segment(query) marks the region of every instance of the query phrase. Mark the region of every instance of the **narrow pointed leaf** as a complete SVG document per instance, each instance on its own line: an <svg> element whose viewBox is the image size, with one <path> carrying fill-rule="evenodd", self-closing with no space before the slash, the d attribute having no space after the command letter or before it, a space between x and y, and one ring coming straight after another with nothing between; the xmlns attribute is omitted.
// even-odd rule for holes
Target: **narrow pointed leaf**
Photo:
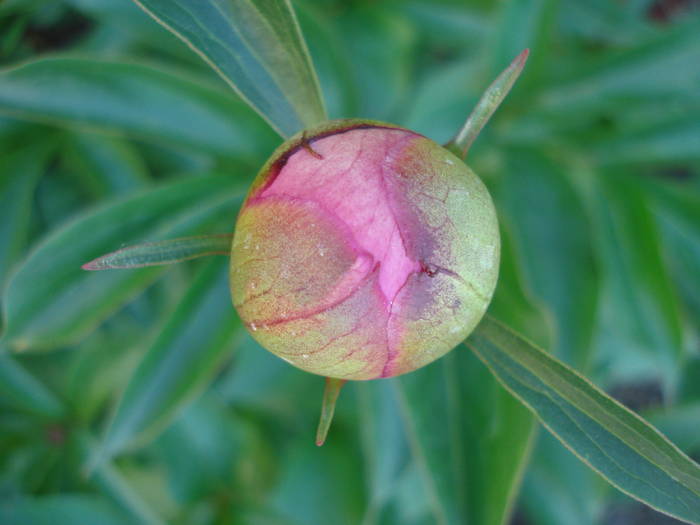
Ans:
<svg viewBox="0 0 700 525"><path fill-rule="evenodd" d="M529 54L529 50L525 48L491 84L481 98L456 136L445 146L463 158L466 156L471 146L494 113L508 94L521 73Z"/></svg>
<svg viewBox="0 0 700 525"><path fill-rule="evenodd" d="M341 388L345 384L345 380L333 378L326 378L325 386L322 404L321 414L315 441L317 446L322 446L325 441L332 422L336 404Z"/></svg>
<svg viewBox="0 0 700 525"><path fill-rule="evenodd" d="M271 142L274 136L259 118L242 102L222 89L209 85L205 79L187 76L151 65L71 58L49 58L27 63L17 67L0 71L0 112L14 117L83 129L126 134L132 137L160 143L173 144L225 156L258 154L267 151L265 144Z"/></svg>
<svg viewBox="0 0 700 525"><path fill-rule="evenodd" d="M165 267L144 268L128 272L86 272L80 269L82 264L116 246L143 239L193 234L233 224L244 190L231 177L214 175L181 180L123 199L82 215L66 226L54 232L28 257L10 280L3 299L5 326L4 340L11 349L51 349L77 341L142 290L163 272Z"/></svg>
<svg viewBox="0 0 700 525"><path fill-rule="evenodd" d="M326 119L325 112L317 79L295 15L289 0L269 0L262 2L247 0L134 0L159 22L183 40L206 61L283 136L289 136Z"/></svg>
<svg viewBox="0 0 700 525"><path fill-rule="evenodd" d="M83 265L82 269L93 271L98 270L140 268L150 266L166 265L211 255L229 255L231 242L232 234L222 234L218 235L203 235L138 244L127 247L100 257Z"/></svg>
<svg viewBox="0 0 700 525"><path fill-rule="evenodd" d="M192 399L212 377L240 327L231 304L226 265L216 260L207 264L173 313L166 321L157 338L147 351L131 378L101 444L99 456L92 459L93 465L98 464L124 449L136 439L143 441L162 429L185 403Z"/></svg>
<svg viewBox="0 0 700 525"><path fill-rule="evenodd" d="M608 396L580 375L490 317L486 317L466 343L491 370L505 387L526 405L556 437L583 461L620 490L662 512L691 523L700 523L700 467L685 455L664 436L644 420Z"/></svg>

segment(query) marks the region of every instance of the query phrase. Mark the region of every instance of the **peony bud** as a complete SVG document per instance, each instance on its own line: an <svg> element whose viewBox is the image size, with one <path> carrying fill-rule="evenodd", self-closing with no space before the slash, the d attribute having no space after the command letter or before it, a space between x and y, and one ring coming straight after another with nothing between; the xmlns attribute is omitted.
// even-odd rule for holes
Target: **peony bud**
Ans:
<svg viewBox="0 0 700 525"><path fill-rule="evenodd" d="M262 346L301 369L333 378L363 380L395 376L420 368L445 354L467 337L485 313L497 281L500 248L497 218L490 196L482 182L459 158L425 137L397 126L371 121L345 120L330 122L284 142L260 171L240 212L233 240L230 273L233 302L246 327Z"/></svg>

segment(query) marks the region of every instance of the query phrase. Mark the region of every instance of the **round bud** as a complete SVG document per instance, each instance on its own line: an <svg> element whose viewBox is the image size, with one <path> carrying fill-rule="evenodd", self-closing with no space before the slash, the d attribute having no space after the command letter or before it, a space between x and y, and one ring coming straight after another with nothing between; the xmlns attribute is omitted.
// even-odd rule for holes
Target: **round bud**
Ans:
<svg viewBox="0 0 700 525"><path fill-rule="evenodd" d="M303 370L335 378L361 380L394 376L420 368L448 352L468 336L484 314L497 283L500 243L496 213L484 183L457 157L434 142L414 132L395 126L374 121L335 120L293 137L278 148L256 178L239 215L232 246L230 278L233 303L246 327L263 347Z"/></svg>

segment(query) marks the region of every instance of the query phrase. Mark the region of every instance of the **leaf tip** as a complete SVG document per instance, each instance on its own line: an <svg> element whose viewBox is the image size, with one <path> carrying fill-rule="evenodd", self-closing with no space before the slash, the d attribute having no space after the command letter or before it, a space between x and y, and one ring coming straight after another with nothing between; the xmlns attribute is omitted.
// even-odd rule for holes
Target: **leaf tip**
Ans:
<svg viewBox="0 0 700 525"><path fill-rule="evenodd" d="M324 444L333 418L336 403L340 390L347 380L327 377L326 379L322 405L321 415L316 435L315 444L319 447Z"/></svg>
<svg viewBox="0 0 700 525"><path fill-rule="evenodd" d="M530 53L530 49L529 48L525 48L514 60L514 61L517 65L521 67L524 66L524 65L528 58Z"/></svg>
<svg viewBox="0 0 700 525"><path fill-rule="evenodd" d="M85 271L96 271L102 269L98 263L99 259L95 259L82 265L81 269Z"/></svg>

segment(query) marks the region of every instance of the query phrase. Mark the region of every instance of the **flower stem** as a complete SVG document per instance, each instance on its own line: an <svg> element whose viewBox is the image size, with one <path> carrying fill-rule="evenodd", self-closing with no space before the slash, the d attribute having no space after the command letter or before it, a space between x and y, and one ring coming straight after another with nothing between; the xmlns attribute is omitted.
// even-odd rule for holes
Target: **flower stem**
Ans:
<svg viewBox="0 0 700 525"><path fill-rule="evenodd" d="M321 447L324 443L332 421L335 409L336 402L340 391L346 380L326 377L326 380L320 419L316 435L316 445Z"/></svg>
<svg viewBox="0 0 700 525"><path fill-rule="evenodd" d="M529 54L529 49L524 49L493 82L482 96L458 133L444 146L462 158L465 158L472 144L488 121L507 95L521 73Z"/></svg>

